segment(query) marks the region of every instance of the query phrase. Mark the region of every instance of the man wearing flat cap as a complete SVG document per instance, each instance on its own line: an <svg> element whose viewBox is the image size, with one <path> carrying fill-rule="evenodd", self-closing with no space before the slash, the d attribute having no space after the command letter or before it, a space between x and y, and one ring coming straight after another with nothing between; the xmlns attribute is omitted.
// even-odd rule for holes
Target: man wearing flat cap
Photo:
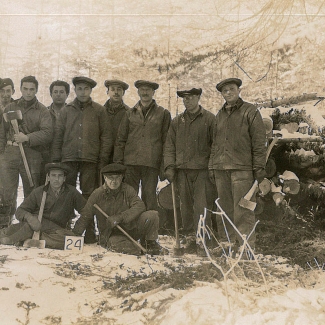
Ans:
<svg viewBox="0 0 325 325"><path fill-rule="evenodd" d="M209 173L211 180L215 182L220 200L219 202L222 208L241 233L248 236L254 227L255 221L254 211L241 207L239 204L240 199L245 196L253 184L254 180L262 181L265 175L266 151L266 134L264 124L260 112L253 104L243 101L240 96L240 88L242 81L237 78L229 78L222 81L216 85L217 90L220 91L226 102L216 115L216 125L209 164ZM233 245L236 241L241 245L242 241L231 226L226 221L227 232ZM221 241L226 241L227 237L224 227L219 219L218 228L219 236ZM248 241L253 249L255 245L255 234L252 234Z"/></svg>
<svg viewBox="0 0 325 325"><path fill-rule="evenodd" d="M76 77L72 79L75 88L76 98L61 109L60 115L57 119L52 147L52 162L61 161L68 165L72 171L67 177L67 183L76 186L76 181L79 172L80 190L86 200L99 184L99 172L102 167L107 165L109 157L113 149L113 142L111 130L104 107L93 101L91 97L92 90L97 84L93 79L86 77ZM94 228L87 230L85 243L96 242Z"/></svg>
<svg viewBox="0 0 325 325"><path fill-rule="evenodd" d="M104 167L101 171L104 177L105 183L93 192L89 198L86 205L82 211L81 216L77 221L73 230L75 234L81 235L96 214L99 233L100 245L106 248L110 248L118 252L138 255L142 252L115 226L120 225L126 232L136 240L140 239L142 245L147 248L149 254L160 254L161 248L157 241L158 237L159 218L157 211L147 211L144 204L133 187L123 182L123 178L127 167L120 164L113 163ZM107 214L108 218L94 207L95 203Z"/></svg>
<svg viewBox="0 0 325 325"><path fill-rule="evenodd" d="M204 248L196 237L198 222L201 214L204 214L204 208L212 208L215 190L214 185L210 182L208 174L208 164L213 136L213 130L215 123L215 116L210 112L204 109L199 103L202 90L201 88L191 88L193 89L177 91L177 95L182 98L185 107L185 111L174 118L171 123L168 133L164 153L164 157L165 175L169 182L176 182L180 196L181 206L181 214L183 226L183 233L186 237L187 245L189 250L195 249L198 255L205 254ZM210 224L210 216L207 216L207 223Z"/></svg>
<svg viewBox="0 0 325 325"><path fill-rule="evenodd" d="M26 198L18 208L16 212L16 216L19 221L19 224L14 224L5 229L0 230L0 243L7 245L17 245L21 244L27 239L32 238L34 231L40 231L40 239L45 240L47 248L58 249L64 249L65 236L75 236L70 228L71 220L75 218L75 210L80 213L82 209L85 205L86 201L75 187L65 183L66 177L70 170L68 166L62 163L48 163L45 167L47 175L48 184L39 187L33 190L30 195ZM38 219L38 216L44 192L46 196L45 204L41 223Z"/></svg>
<svg viewBox="0 0 325 325"><path fill-rule="evenodd" d="M157 210L156 188L158 181L158 177L162 163L163 149L171 118L170 112L157 104L153 98L155 91L159 87L158 83L142 80L135 81L135 87L138 88L139 102L131 109L127 111L120 125L114 149L114 162L121 163L127 167L125 178L125 182L129 184L138 192L141 181L142 199L146 206L146 210Z"/></svg>
<svg viewBox="0 0 325 325"><path fill-rule="evenodd" d="M123 102L123 98L125 91L129 88L128 84L120 80L114 79L110 80L106 80L104 84L107 89L107 93L109 96L109 98L104 105L106 109L107 117L112 129L113 142L115 143L119 126L127 110L131 108ZM109 159L109 163L113 163L113 150Z"/></svg>

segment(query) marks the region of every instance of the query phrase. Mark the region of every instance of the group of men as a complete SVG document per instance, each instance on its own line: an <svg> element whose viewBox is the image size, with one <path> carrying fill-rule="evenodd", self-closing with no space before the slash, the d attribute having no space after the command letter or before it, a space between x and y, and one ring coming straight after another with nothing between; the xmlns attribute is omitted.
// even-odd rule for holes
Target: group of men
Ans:
<svg viewBox="0 0 325 325"><path fill-rule="evenodd" d="M255 179L262 180L264 176L265 158L265 130L261 115L254 105L244 102L240 97L241 79L233 78L223 80L215 86L225 99L225 103L216 116L202 107L199 102L202 92L201 88L177 91L177 95L183 99L185 111L172 119L168 110L158 105L153 97L160 84L144 80L137 80L134 84L138 90L139 100L132 109L123 103L123 96L130 85L120 80L105 80L109 98L103 106L93 101L91 97L92 89L98 84L92 78L75 76L72 80L76 97L71 103L65 104L71 88L66 81L55 81L49 86L53 103L47 108L36 99L38 83L35 77L29 75L21 80L20 90L23 97L13 101L14 85L10 78L0 80L0 204L9 206L9 220L15 214L20 223L0 229L0 244L15 244L31 237L34 231L39 231L49 247L62 249L65 236L73 234L82 235L85 231L85 243L91 243L97 240L103 247L115 247L116 251L133 252L117 228L121 227L148 249L148 253L159 254L162 250L157 241L159 221L156 191L158 181L167 178L169 182L175 182L181 202L182 232L188 242L193 240L198 254L202 253L200 241L195 238L199 219L205 208L212 210L217 188L220 205L241 232L248 235L254 226L254 213L239 206L238 202L251 187ZM233 243L241 240L227 223L225 229L218 220L218 232L221 241L228 240ZM23 183L24 201L16 211L16 202L19 174ZM46 199L41 223L39 218L41 202L44 195ZM74 209L81 213L72 230L70 221L75 217ZM94 216L96 216L99 240L95 236ZM75 189L78 176L81 194ZM254 248L255 239L252 235L249 241ZM209 213L206 222L211 222ZM18 131L14 126L18 120ZM141 199L137 196L141 190Z"/></svg>

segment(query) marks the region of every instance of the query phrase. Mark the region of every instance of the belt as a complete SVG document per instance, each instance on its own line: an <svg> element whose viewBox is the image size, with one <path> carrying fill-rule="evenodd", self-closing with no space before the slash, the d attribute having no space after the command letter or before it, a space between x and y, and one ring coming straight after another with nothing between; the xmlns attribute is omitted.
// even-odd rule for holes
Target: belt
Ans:
<svg viewBox="0 0 325 325"><path fill-rule="evenodd" d="M7 145L14 146L19 146L18 143L8 140L7 143Z"/></svg>

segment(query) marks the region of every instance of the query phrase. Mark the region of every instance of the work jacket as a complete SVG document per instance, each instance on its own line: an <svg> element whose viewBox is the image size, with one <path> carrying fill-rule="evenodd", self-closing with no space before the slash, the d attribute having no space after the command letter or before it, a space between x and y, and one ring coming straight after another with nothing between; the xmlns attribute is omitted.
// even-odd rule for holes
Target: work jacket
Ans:
<svg viewBox="0 0 325 325"><path fill-rule="evenodd" d="M121 163L125 165L135 165L152 167L157 169L161 168L163 149L171 119L170 112L162 107L157 105L154 100L154 104L144 116L139 102L131 109L127 111L120 124L114 150L114 162Z"/></svg>
<svg viewBox="0 0 325 325"><path fill-rule="evenodd" d="M200 106L200 110L192 121L190 117L187 110L186 110L172 120L168 133L164 153L164 164L165 168L171 167L175 167L179 169L207 169L213 138L213 129L215 125L215 115Z"/></svg>
<svg viewBox="0 0 325 325"><path fill-rule="evenodd" d="M27 102L22 98L20 98L7 105L4 111L4 113L11 111L16 111L20 110L22 114L22 120L18 120L19 127L19 131L29 136L29 141L22 144L26 146L40 151L43 146L47 146L52 140L53 134L53 129L50 114L46 107L35 98L31 105L26 107ZM0 126L0 153L4 151L7 141L14 141L14 131L11 122L5 122L3 117L3 122Z"/></svg>
<svg viewBox="0 0 325 325"><path fill-rule="evenodd" d="M50 185L42 186L38 187L32 191L30 195L24 199L23 203L17 208L15 215L19 221L23 221L26 216L30 214L38 216L41 204L44 188L47 193L42 220L42 226L41 230L44 231L50 230L53 225L52 223L62 228L67 228L67 226L75 216L74 209L80 213L85 205L86 201L78 190L72 186L64 183L58 197L49 188Z"/></svg>
<svg viewBox="0 0 325 325"><path fill-rule="evenodd" d="M232 109L231 113L228 114L224 105L216 116L216 126L214 130L214 134L212 148L209 163L209 169L225 170L229 169L246 170L252 170L266 167L266 134L264 124L259 110L252 104L245 102L240 98Z"/></svg>
<svg viewBox="0 0 325 325"><path fill-rule="evenodd" d="M85 104L84 108L80 107L79 101L77 99L61 108L60 115L56 121L55 130L55 134L52 145L52 160L65 162L68 161L82 161L98 163L100 168L108 164L108 158L113 148L113 144L111 128L107 120L104 107L91 100Z"/></svg>

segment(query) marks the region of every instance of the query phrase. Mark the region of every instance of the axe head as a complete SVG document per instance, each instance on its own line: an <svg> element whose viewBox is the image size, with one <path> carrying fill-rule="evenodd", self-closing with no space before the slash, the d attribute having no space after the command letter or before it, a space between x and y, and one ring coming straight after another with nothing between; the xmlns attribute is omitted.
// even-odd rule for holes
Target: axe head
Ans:
<svg viewBox="0 0 325 325"><path fill-rule="evenodd" d="M11 111L4 113L3 114L4 119L6 122L10 122L12 120L22 120L22 112L19 110L15 111Z"/></svg>
<svg viewBox="0 0 325 325"><path fill-rule="evenodd" d="M254 211L256 207L256 202L251 202L253 201L248 200L243 197L244 198L241 198L239 202L239 206L240 206L251 211Z"/></svg>

